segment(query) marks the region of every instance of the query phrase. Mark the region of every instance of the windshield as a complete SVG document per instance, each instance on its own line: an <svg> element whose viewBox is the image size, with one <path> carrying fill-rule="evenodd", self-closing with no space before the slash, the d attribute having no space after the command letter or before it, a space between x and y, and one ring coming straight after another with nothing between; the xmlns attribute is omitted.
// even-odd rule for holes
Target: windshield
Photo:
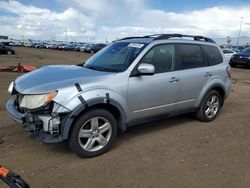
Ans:
<svg viewBox="0 0 250 188"><path fill-rule="evenodd" d="M121 72L127 69L133 61L144 48L145 48L146 44L142 43L119 42L118 42L112 44L100 51L95 55L90 58L85 64L84 67L87 68L101 71L116 72Z"/></svg>
<svg viewBox="0 0 250 188"><path fill-rule="evenodd" d="M245 49L244 52L250 52L250 47L249 47Z"/></svg>

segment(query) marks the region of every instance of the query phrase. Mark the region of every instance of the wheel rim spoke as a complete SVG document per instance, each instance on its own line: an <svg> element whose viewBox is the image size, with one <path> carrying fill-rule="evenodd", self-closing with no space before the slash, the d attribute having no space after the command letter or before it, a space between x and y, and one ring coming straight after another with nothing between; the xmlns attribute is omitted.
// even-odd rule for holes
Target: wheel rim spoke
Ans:
<svg viewBox="0 0 250 188"><path fill-rule="evenodd" d="M205 112L207 116L210 114L211 110L210 108L207 108Z"/></svg>
<svg viewBox="0 0 250 188"><path fill-rule="evenodd" d="M90 122L91 126L91 129L95 131L97 131L99 128L98 118L92 118Z"/></svg>
<svg viewBox="0 0 250 188"><path fill-rule="evenodd" d="M107 144L107 140L104 136L100 134L98 138L97 137L97 141L100 145L105 146Z"/></svg>
<svg viewBox="0 0 250 188"><path fill-rule="evenodd" d="M210 114L210 116L214 116L215 112L213 108L212 107Z"/></svg>
<svg viewBox="0 0 250 188"><path fill-rule="evenodd" d="M99 128L100 133L104 133L109 130L111 129L111 127L110 123L106 123L104 124L100 127Z"/></svg>
<svg viewBox="0 0 250 188"><path fill-rule="evenodd" d="M90 138L92 136L93 132L91 130L87 130L81 129L79 133L79 137L82 138Z"/></svg>
<svg viewBox="0 0 250 188"><path fill-rule="evenodd" d="M207 104L208 107L211 106L212 102L209 100L208 99Z"/></svg>
<svg viewBox="0 0 250 188"><path fill-rule="evenodd" d="M216 96L212 96L211 100L211 104L213 104L216 100Z"/></svg>
<svg viewBox="0 0 250 188"><path fill-rule="evenodd" d="M84 149L88 151L91 150L94 144L95 140L91 138L89 138L86 143L84 147Z"/></svg>
<svg viewBox="0 0 250 188"><path fill-rule="evenodd" d="M219 104L219 102L215 102L214 105L214 107L218 108Z"/></svg>

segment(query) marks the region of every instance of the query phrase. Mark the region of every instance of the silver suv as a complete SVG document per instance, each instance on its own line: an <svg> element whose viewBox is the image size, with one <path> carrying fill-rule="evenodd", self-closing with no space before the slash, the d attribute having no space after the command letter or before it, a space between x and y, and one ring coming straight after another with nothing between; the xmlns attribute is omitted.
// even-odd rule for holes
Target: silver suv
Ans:
<svg viewBox="0 0 250 188"><path fill-rule="evenodd" d="M71 150L81 157L94 157L107 151L113 143L119 130L124 131L131 125L158 117L166 117L182 113L193 112L199 120L207 122L215 119L229 93L231 84L231 70L220 48L210 38L177 34L161 34L148 36L125 38L115 42L101 50L82 65L46 66L18 78L10 84L8 91L16 97L7 101L6 107L11 117L23 125L30 135L44 142L53 143L67 140Z"/></svg>

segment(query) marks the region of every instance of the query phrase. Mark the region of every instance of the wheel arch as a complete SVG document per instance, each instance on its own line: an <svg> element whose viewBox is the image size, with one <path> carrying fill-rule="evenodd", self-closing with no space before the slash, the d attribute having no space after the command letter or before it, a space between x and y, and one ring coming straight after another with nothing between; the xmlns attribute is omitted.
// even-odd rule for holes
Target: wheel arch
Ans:
<svg viewBox="0 0 250 188"><path fill-rule="evenodd" d="M225 94L225 90L220 86L216 86L214 87L213 87L209 90L213 90L218 91L221 97L222 101L221 106L225 105L224 104Z"/></svg>
<svg viewBox="0 0 250 188"><path fill-rule="evenodd" d="M218 91L221 96L222 100L221 106L223 106L226 93L226 91L223 85L219 83L211 85L208 87L204 88L199 97L197 102L195 106L197 107L195 108L199 108L201 106L202 102L206 96L209 91L213 90Z"/></svg>
<svg viewBox="0 0 250 188"><path fill-rule="evenodd" d="M67 140L68 139L74 123L77 119L80 116L87 111L90 110L97 108L104 109L110 112L114 116L117 121L118 129L122 130L120 131L125 131L126 129L126 115L125 111L118 102L114 101L113 99L109 99L109 101L105 102L105 98L98 98L100 99L95 99L88 101L87 100L85 104L81 104L76 107L71 113L67 115L62 123L61 129L62 133L63 140Z"/></svg>

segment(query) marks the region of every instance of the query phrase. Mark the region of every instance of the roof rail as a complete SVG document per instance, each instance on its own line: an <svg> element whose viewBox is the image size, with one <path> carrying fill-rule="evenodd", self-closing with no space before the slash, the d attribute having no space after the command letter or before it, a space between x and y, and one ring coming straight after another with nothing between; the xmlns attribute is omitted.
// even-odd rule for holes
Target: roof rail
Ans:
<svg viewBox="0 0 250 188"><path fill-rule="evenodd" d="M136 36L138 37L134 36L136 37L127 37L116 40L118 41L131 39L142 38L150 38L152 36Z"/></svg>
<svg viewBox="0 0 250 188"><path fill-rule="evenodd" d="M189 38L193 38L196 41L202 41L214 43L216 42L210 38L204 37L203 36L191 35L174 34L154 34L152 35L143 36L141 37L142 36L132 37L126 37L118 40L118 41L130 39L143 38L153 38L153 40L162 40L172 38L176 38L174 37L181 38L185 37Z"/></svg>
<svg viewBox="0 0 250 188"><path fill-rule="evenodd" d="M187 37L192 38L197 41L201 41L204 40L206 42L216 43L210 38L204 37L202 36L190 35L174 34L162 34L157 37L152 40L162 40L176 37L180 38Z"/></svg>

